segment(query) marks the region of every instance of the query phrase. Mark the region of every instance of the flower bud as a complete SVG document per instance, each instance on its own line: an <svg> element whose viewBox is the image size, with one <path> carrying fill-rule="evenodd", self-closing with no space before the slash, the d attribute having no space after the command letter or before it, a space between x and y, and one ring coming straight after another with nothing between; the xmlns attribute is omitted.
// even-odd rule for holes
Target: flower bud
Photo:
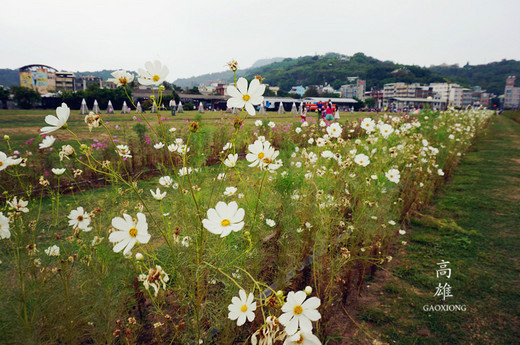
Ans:
<svg viewBox="0 0 520 345"><path fill-rule="evenodd" d="M4 139L6 140L10 140L10 136L8 135L4 135Z"/></svg>
<svg viewBox="0 0 520 345"><path fill-rule="evenodd" d="M307 296L311 295L313 290L311 286L306 286L304 290Z"/></svg>
<svg viewBox="0 0 520 345"><path fill-rule="evenodd" d="M276 296L280 298L284 295L284 294L282 290L278 290L276 293Z"/></svg>
<svg viewBox="0 0 520 345"><path fill-rule="evenodd" d="M137 261L142 261L144 258L143 254L139 253L136 253L135 258Z"/></svg>

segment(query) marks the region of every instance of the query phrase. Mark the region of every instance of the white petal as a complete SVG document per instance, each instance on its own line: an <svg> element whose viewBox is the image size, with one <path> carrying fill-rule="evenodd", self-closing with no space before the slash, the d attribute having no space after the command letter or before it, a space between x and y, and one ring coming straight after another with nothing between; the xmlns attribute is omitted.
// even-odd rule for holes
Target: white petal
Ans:
<svg viewBox="0 0 520 345"><path fill-rule="evenodd" d="M237 87L240 92L242 95L247 94L248 86L247 80L244 78L242 77L238 79L237 83Z"/></svg>
<svg viewBox="0 0 520 345"><path fill-rule="evenodd" d="M248 102L245 104L245 108L249 115L254 116L256 115L256 113L253 105L249 102Z"/></svg>
<svg viewBox="0 0 520 345"><path fill-rule="evenodd" d="M227 91L228 95L234 98L242 99L242 95L235 86L231 85L227 88Z"/></svg>

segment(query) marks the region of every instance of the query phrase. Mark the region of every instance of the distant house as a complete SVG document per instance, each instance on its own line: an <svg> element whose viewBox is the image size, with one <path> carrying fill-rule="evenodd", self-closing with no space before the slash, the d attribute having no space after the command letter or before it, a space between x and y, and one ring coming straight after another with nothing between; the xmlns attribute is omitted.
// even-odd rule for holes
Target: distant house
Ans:
<svg viewBox="0 0 520 345"><path fill-rule="evenodd" d="M504 107L507 108L515 109L520 108L520 87L515 87L514 84L515 84L516 76L509 76L506 80L506 84L504 92Z"/></svg>

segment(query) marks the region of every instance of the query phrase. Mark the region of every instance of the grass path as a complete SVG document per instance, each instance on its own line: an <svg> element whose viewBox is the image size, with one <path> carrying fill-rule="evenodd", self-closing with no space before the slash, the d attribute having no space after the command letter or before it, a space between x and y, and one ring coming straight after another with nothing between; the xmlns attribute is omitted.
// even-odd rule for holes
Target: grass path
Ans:
<svg viewBox="0 0 520 345"><path fill-rule="evenodd" d="M379 273L368 284L365 295L357 305L354 315L359 325L345 344L520 344L520 123L503 116L494 119L485 133L463 159L456 173L438 195L432 206L423 217L417 216L402 238L408 244L398 246L391 264ZM425 305L466 305L466 311L424 311ZM451 268L451 278L436 275L441 260L448 261L447 268ZM451 297L434 296L439 286L451 285Z"/></svg>

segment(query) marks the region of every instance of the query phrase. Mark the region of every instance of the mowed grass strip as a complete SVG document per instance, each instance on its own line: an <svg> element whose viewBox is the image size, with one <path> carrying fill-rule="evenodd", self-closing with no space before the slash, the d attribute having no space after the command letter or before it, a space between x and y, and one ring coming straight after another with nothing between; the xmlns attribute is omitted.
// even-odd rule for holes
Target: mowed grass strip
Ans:
<svg viewBox="0 0 520 345"><path fill-rule="evenodd" d="M371 343L375 339L387 344L520 344L520 123L513 121L518 115L495 117L487 130L463 159L461 164L449 182L438 194L432 208L417 216L400 240L407 241L406 245L398 245L391 265L376 275L365 295L357 305L356 313L360 328L357 337L349 339L346 343ZM434 296L438 286L447 284L451 287L451 297ZM447 268L451 268L451 278L436 275L443 260L448 261ZM442 311L443 307L454 310L450 305L466 306L466 311ZM424 311L432 306L440 311Z"/></svg>

